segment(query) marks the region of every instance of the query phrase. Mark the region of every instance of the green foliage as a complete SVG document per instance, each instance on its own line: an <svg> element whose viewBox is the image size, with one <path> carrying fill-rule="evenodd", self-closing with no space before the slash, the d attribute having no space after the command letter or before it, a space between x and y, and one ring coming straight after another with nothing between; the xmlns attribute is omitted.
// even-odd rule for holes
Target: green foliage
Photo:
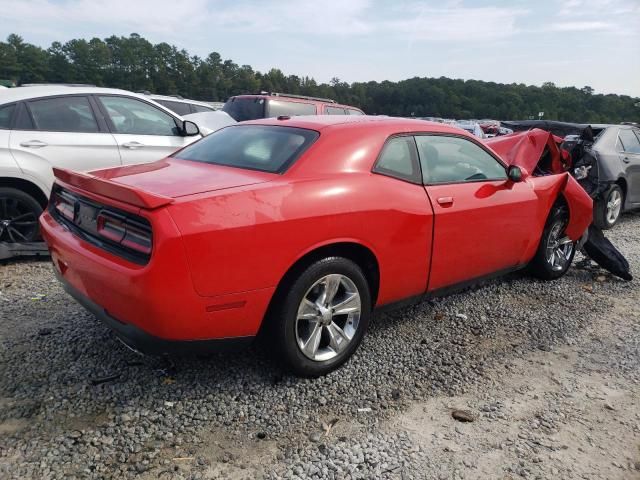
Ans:
<svg viewBox="0 0 640 480"><path fill-rule="evenodd" d="M19 84L44 82L63 83L86 83L135 91L146 90L161 94L179 94L188 98L216 101L225 101L229 96L265 90L332 98L341 103L358 106L368 113L404 116L435 116L449 118L491 118L507 120L526 119L543 111L545 119L591 123L617 123L623 121L640 121L640 99L628 96L595 94L591 86L558 88L553 82L545 82L542 87L445 78L413 78L397 82L384 81L347 84L335 76L329 83L318 84L313 78L285 74L276 67L263 74L246 65L240 66L214 52L203 59L166 43L152 44L134 32L128 37L114 36L104 39L74 39L65 43L53 42L47 50L25 42L20 36L13 34L0 44L0 78L14 80Z"/></svg>

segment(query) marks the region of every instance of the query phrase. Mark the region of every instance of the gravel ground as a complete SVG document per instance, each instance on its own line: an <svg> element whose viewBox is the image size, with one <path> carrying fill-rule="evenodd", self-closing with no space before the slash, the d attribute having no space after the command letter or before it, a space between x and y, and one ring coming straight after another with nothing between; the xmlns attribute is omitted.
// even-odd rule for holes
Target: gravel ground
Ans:
<svg viewBox="0 0 640 480"><path fill-rule="evenodd" d="M111 333L65 294L58 285L48 263L28 261L0 266L0 478L341 478L640 478L640 314L637 282L624 283L593 268L572 268L563 279L548 284L518 274L470 291L376 317L356 357L338 371L316 381L288 376L257 347L239 354L167 361L136 356L114 339ZM627 215L608 235L628 258L635 273L640 272L640 215ZM456 407L468 410L476 421L460 424L449 415Z"/></svg>

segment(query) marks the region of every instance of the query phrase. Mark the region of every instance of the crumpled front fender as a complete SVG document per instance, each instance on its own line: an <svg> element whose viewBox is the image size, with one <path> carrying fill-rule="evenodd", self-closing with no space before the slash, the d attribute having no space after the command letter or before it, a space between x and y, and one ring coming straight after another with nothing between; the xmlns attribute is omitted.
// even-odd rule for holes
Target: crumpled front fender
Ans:
<svg viewBox="0 0 640 480"><path fill-rule="evenodd" d="M576 241L580 239L593 221L593 201L587 193L573 177L565 172L566 182L563 191L564 196L569 206L569 222L566 228L565 233L571 240Z"/></svg>

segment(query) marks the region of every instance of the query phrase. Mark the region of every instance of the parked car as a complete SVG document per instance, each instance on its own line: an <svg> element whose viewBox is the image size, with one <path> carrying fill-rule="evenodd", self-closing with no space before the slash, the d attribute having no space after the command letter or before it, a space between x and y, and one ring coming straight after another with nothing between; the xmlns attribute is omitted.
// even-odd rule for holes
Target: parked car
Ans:
<svg viewBox="0 0 640 480"><path fill-rule="evenodd" d="M160 354L178 350L193 351L248 344L260 330L271 335L273 347L297 374L312 376L326 374L353 355L366 330L373 309L436 295L481 278L529 266L536 276L554 280L568 271L576 244L591 221L591 199L568 173L532 178L516 165L508 165L475 137L457 128L416 120L382 117L329 115L259 120L226 127L160 161L151 164L102 170L86 174L55 170L57 178L49 208L39 220L58 276L69 293L114 330L125 343L143 352Z"/></svg>
<svg viewBox="0 0 640 480"><path fill-rule="evenodd" d="M510 127L519 130L531 128L541 128L568 139L570 144L579 138L584 144L583 150L589 156L593 156L594 162L585 173L591 186L586 188L594 199L594 220L597 226L604 229L610 229L617 223L622 212L640 208L640 128L629 124L613 125L597 124L593 125L543 121L529 121L527 122L502 122Z"/></svg>
<svg viewBox="0 0 640 480"><path fill-rule="evenodd" d="M32 242L38 238L37 218L45 207L53 182L52 167L76 170L93 170L101 168L154 161L162 158L201 137L197 125L178 116L166 108L141 95L114 89L47 85L43 86L21 87L4 90L0 95L0 242Z"/></svg>
<svg viewBox="0 0 640 480"><path fill-rule="evenodd" d="M190 120L197 124L201 128L207 128L211 133L227 126L237 123L233 118L224 111L219 110L215 111L202 112L185 115L182 117L186 120Z"/></svg>
<svg viewBox="0 0 640 480"><path fill-rule="evenodd" d="M169 109L173 112L181 116L195 113L215 111L217 109L205 102L194 100L184 98L178 95L161 95L153 94L146 92L140 92L157 103Z"/></svg>
<svg viewBox="0 0 640 480"><path fill-rule="evenodd" d="M225 104L222 110L226 112L238 122L243 121L282 116L317 115L364 115L363 111L355 107L337 104L334 100L307 96L265 92L254 95L242 95L231 97Z"/></svg>

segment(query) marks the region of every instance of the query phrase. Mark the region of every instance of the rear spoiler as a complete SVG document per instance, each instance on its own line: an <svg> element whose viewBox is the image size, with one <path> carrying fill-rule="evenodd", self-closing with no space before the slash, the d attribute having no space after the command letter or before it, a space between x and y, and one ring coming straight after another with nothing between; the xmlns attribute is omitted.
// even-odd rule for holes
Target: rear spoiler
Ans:
<svg viewBox="0 0 640 480"><path fill-rule="evenodd" d="M126 185L114 182L85 173L71 171L53 167L53 173L56 178L65 183L83 190L145 209L154 209L172 203L175 199L141 190Z"/></svg>

